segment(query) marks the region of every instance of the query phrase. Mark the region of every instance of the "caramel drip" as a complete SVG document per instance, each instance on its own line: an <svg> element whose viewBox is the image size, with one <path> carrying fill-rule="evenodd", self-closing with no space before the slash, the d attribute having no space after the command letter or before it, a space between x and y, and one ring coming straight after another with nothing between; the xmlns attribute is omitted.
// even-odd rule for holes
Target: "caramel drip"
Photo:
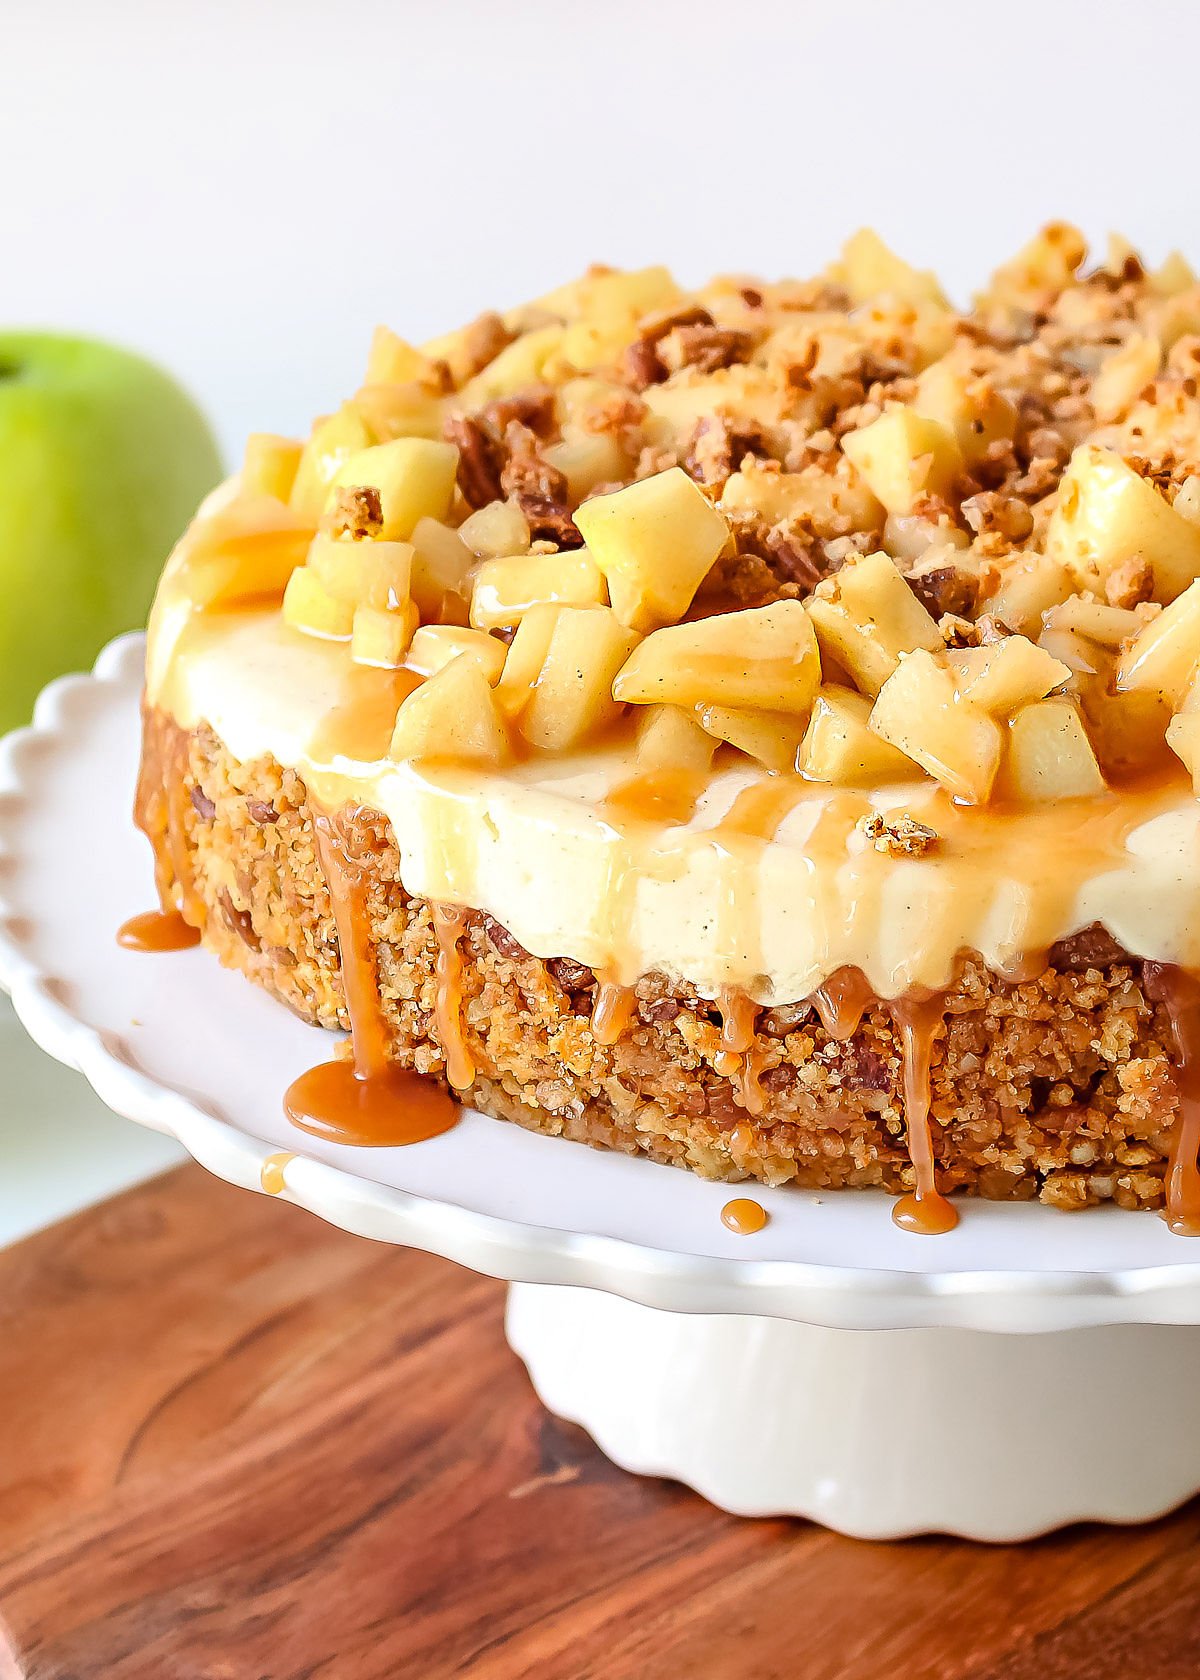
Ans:
<svg viewBox="0 0 1200 1680"><path fill-rule="evenodd" d="M903 1229L921 1234L942 1234L956 1227L959 1218L951 1203L936 1189L934 1156L930 1123L930 1063L933 1038L946 1013L943 997L925 999L903 998L892 1001L889 1006L902 1047L905 1118L909 1153L916 1179L914 1191L901 1197L893 1210L893 1221Z"/></svg>
<svg viewBox="0 0 1200 1680"><path fill-rule="evenodd" d="M436 966L436 997L435 1014L449 1084L457 1090L464 1090L473 1084L476 1072L474 1062L464 1036L462 984L462 965L459 941L466 925L465 914L460 908L433 903L431 910L438 947Z"/></svg>
<svg viewBox="0 0 1200 1680"><path fill-rule="evenodd" d="M178 911L159 910L141 913L130 918L119 928L117 936L118 943L126 949L147 953L165 953L187 949L198 945L201 936L198 929L186 922Z"/></svg>
<svg viewBox="0 0 1200 1680"><path fill-rule="evenodd" d="M596 975L597 982L590 1024L593 1037L598 1045L614 1046L631 1026L636 1007L636 995L634 987L623 985L601 972Z"/></svg>
<svg viewBox="0 0 1200 1680"><path fill-rule="evenodd" d="M1200 1020L1200 977L1174 965L1146 962L1143 973L1150 998L1163 1004L1170 1022L1175 1049L1174 1071L1180 1109L1165 1180L1165 1219L1174 1234L1200 1236Z"/></svg>
<svg viewBox="0 0 1200 1680"><path fill-rule="evenodd" d="M345 1004L351 1022L353 1060L328 1061L307 1071L289 1086L284 1099L285 1112L297 1127L330 1141L364 1147L405 1145L434 1137L456 1124L460 1112L452 1098L437 1085L388 1062L388 1036L368 934L367 882L362 860L351 851L346 833L324 813L314 813L314 833L318 857L327 883L338 937Z"/></svg>
<svg viewBox="0 0 1200 1680"><path fill-rule="evenodd" d="M608 808L615 816L676 825L688 822L711 778L709 771L665 768L639 774L613 788L602 802L602 808Z"/></svg>
<svg viewBox="0 0 1200 1680"><path fill-rule="evenodd" d="M286 1187L286 1168L295 1157L291 1152L276 1152L264 1159L260 1172L260 1181L263 1191L270 1195L280 1195Z"/></svg>
<svg viewBox="0 0 1200 1680"><path fill-rule="evenodd" d="M771 776L744 789L737 795L725 816L709 833L709 838L719 841L726 836L738 836L767 843L774 839L783 822L803 798L806 786L801 778L793 776Z"/></svg>
<svg viewBox="0 0 1200 1680"><path fill-rule="evenodd" d="M769 1216L760 1203L748 1198L736 1198L725 1204L721 1211L721 1222L730 1230L739 1235L747 1235L754 1234L762 1230L768 1222Z"/></svg>
<svg viewBox="0 0 1200 1680"><path fill-rule="evenodd" d="M354 665L347 676L343 699L327 713L308 747L309 756L318 768L330 768L342 760L352 764L375 764L387 757L399 705L425 681L418 673L405 669L394 670Z"/></svg>
<svg viewBox="0 0 1200 1680"><path fill-rule="evenodd" d="M860 969L848 967L838 970L813 993L810 1001L816 1010L824 1030L838 1042L846 1042L858 1031L864 1014L875 1000L870 984Z"/></svg>

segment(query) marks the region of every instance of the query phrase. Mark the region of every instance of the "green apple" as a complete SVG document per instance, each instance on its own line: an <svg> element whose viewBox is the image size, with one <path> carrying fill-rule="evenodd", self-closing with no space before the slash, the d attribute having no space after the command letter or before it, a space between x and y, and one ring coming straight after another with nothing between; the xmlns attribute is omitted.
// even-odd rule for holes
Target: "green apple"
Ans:
<svg viewBox="0 0 1200 1680"><path fill-rule="evenodd" d="M28 720L35 696L46 682L63 671L87 669L106 640L144 622L162 564L203 495L218 481L222 467L215 441L199 409L169 376L138 356L100 342L43 333L0 333L0 733Z"/></svg>

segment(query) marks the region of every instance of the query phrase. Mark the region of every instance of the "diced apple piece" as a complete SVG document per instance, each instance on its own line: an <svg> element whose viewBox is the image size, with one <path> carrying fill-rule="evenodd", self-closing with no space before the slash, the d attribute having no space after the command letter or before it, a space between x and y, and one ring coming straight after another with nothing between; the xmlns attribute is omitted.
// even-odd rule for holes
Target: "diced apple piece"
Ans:
<svg viewBox="0 0 1200 1680"><path fill-rule="evenodd" d="M327 594L352 605L365 605L381 610L398 609L409 599L413 549L411 544L393 541L337 539L321 531L314 539L308 553L308 567Z"/></svg>
<svg viewBox="0 0 1200 1680"><path fill-rule="evenodd" d="M891 250L873 230L864 228L857 231L844 245L839 263L833 266L833 275L845 288L854 303L864 303L885 294L910 303L931 302L945 308L950 307L934 273L915 269Z"/></svg>
<svg viewBox="0 0 1200 1680"><path fill-rule="evenodd" d="M1079 684L1081 701L1093 749L1106 777L1124 779L1151 771L1168 757L1165 735L1171 715L1170 709L1160 696L1142 691L1110 692L1107 679L1102 675L1092 679L1082 679Z"/></svg>
<svg viewBox="0 0 1200 1680"><path fill-rule="evenodd" d="M918 651L904 657L880 691L870 715L869 726L872 731L922 767L957 796L970 803L982 803L988 798L1001 757L1002 738L999 726L985 711L959 696L951 673L928 652Z"/></svg>
<svg viewBox="0 0 1200 1680"><path fill-rule="evenodd" d="M1134 610L1111 605L1080 594L1076 594L1045 612L1043 622L1047 630L1069 630L1105 648L1114 649L1140 632L1147 621Z"/></svg>
<svg viewBox="0 0 1200 1680"><path fill-rule="evenodd" d="M900 407L890 410L871 423L842 437L842 449L871 490L889 513L910 514L917 500L926 495L946 496L962 468L962 458L954 436L944 425L921 415L911 408Z"/></svg>
<svg viewBox="0 0 1200 1680"><path fill-rule="evenodd" d="M374 440L363 418L354 405L346 403L334 414L318 421L303 448L290 495L290 504L298 513L316 523L325 505L328 490L339 468L350 456L371 446Z"/></svg>
<svg viewBox="0 0 1200 1680"><path fill-rule="evenodd" d="M1200 795L1200 712L1181 712L1171 719L1166 731L1166 742L1191 774L1195 791Z"/></svg>
<svg viewBox="0 0 1200 1680"><path fill-rule="evenodd" d="M412 542L414 551L410 591L424 620L446 620L448 599L461 602L462 622L466 621L466 602L470 592L469 574L474 562L473 556L456 531L434 519L426 517L418 521L413 531Z"/></svg>
<svg viewBox="0 0 1200 1680"><path fill-rule="evenodd" d="M514 717L527 702L530 691L537 681L544 661L559 609L555 604L546 603L533 606L524 614L509 645L500 682L497 688L497 698L507 716Z"/></svg>
<svg viewBox="0 0 1200 1680"><path fill-rule="evenodd" d="M401 703L391 741L391 757L398 759L428 759L497 766L511 762L513 751L508 726L478 661L464 653L433 675Z"/></svg>
<svg viewBox="0 0 1200 1680"><path fill-rule="evenodd" d="M305 562L313 528L273 497L239 497L217 513L196 522L180 547L180 576L194 605L219 609L232 608L256 600L278 600L295 570Z"/></svg>
<svg viewBox="0 0 1200 1680"><path fill-rule="evenodd" d="M523 333L505 348L462 387L455 402L467 413L489 402L541 382L548 362L560 350L565 328L556 323ZM432 355L440 354L444 341L436 341L424 348ZM447 357L453 365L454 356Z"/></svg>
<svg viewBox="0 0 1200 1680"><path fill-rule="evenodd" d="M1149 334L1133 333L1104 359L1093 382L1090 397L1097 418L1103 423L1116 421L1128 412L1142 390L1156 378L1162 362L1163 347L1157 337Z"/></svg>
<svg viewBox="0 0 1200 1680"><path fill-rule="evenodd" d="M608 582L610 600L620 619L642 632L677 621L690 605L701 582L727 543L730 527L681 468L674 467L605 496L596 497L580 505L574 521Z"/></svg>
<svg viewBox="0 0 1200 1680"><path fill-rule="evenodd" d="M268 433L253 433L247 439L240 477L240 489L243 494L263 494L287 503L291 494L304 446L299 441Z"/></svg>
<svg viewBox="0 0 1200 1680"><path fill-rule="evenodd" d="M413 635L405 663L412 669L430 677L461 654L467 654L479 663L489 683L494 685L500 680L508 649L503 641L481 630L449 624L430 624L417 629Z"/></svg>
<svg viewBox="0 0 1200 1680"><path fill-rule="evenodd" d="M284 622L299 630L327 639L345 639L352 633L355 608L353 602L338 599L327 592L313 571L305 565L295 570L288 581L283 600L282 611Z"/></svg>
<svg viewBox="0 0 1200 1680"><path fill-rule="evenodd" d="M431 359L383 324L375 327L369 352L366 373L366 384L398 385L431 381L434 376L434 366Z"/></svg>
<svg viewBox="0 0 1200 1680"><path fill-rule="evenodd" d="M445 400L427 386L416 383L366 384L356 392L352 402L379 443L403 437L417 437L436 441L442 437Z"/></svg>
<svg viewBox="0 0 1200 1680"><path fill-rule="evenodd" d="M516 721L529 744L542 751L559 752L573 748L611 723L621 710L612 695L613 681L639 639L607 606L563 606L556 609L540 670Z"/></svg>
<svg viewBox="0 0 1200 1680"><path fill-rule="evenodd" d="M915 768L912 760L871 731L867 724L872 710L872 700L856 691L837 684L823 684L818 691L800 753L799 768L809 779L844 786L875 784L912 778Z"/></svg>
<svg viewBox="0 0 1200 1680"><path fill-rule="evenodd" d="M657 705L642 708L638 726L636 750L638 765L645 769L667 769L704 770L711 764L716 748L716 740L697 723L693 714L677 706Z"/></svg>
<svg viewBox="0 0 1200 1680"><path fill-rule="evenodd" d="M470 610L471 624L478 628L489 629L515 626L532 606L542 603L585 605L607 605L605 578L586 548L563 552L483 560L475 574Z"/></svg>
<svg viewBox="0 0 1200 1680"><path fill-rule="evenodd" d="M416 607L407 599L398 610L386 610L368 605L359 605L354 612L351 640L351 659L356 663L395 669L404 664L418 622Z"/></svg>
<svg viewBox="0 0 1200 1680"><path fill-rule="evenodd" d="M1059 292L1070 285L1087 252L1087 241L1078 229L1065 222L1052 222L1044 227L1012 259L993 274L987 290L979 301L984 306L991 304L1021 304Z"/></svg>
<svg viewBox="0 0 1200 1680"><path fill-rule="evenodd" d="M485 505L467 517L458 528L458 536L475 557L485 559L526 554L530 546L530 531L525 515L516 504L500 500Z"/></svg>
<svg viewBox="0 0 1200 1680"><path fill-rule="evenodd" d="M1174 708L1178 707L1190 685L1200 660L1200 583L1198 579L1143 628L1122 655L1117 667L1116 686L1122 690L1138 690L1158 695Z"/></svg>
<svg viewBox="0 0 1200 1680"><path fill-rule="evenodd" d="M958 686L963 697L994 716L1005 716L1018 707L1045 696L1071 678L1071 668L1025 637L1014 635L992 644L966 650L960 657L962 672Z"/></svg>
<svg viewBox="0 0 1200 1680"><path fill-rule="evenodd" d="M1048 525L1045 542L1046 554L1068 567L1078 587L1102 593L1105 580L1116 567L1138 554L1153 568L1156 599L1169 603L1200 574L1200 529L1176 513L1159 491L1112 451L1090 443L1076 448L1059 489L1057 506Z"/></svg>
<svg viewBox="0 0 1200 1680"><path fill-rule="evenodd" d="M614 695L621 702L749 707L807 716L821 676L820 656L811 623L799 602L784 600L768 606L730 613L660 629L639 645L614 682Z"/></svg>
<svg viewBox="0 0 1200 1680"><path fill-rule="evenodd" d="M1076 704L1067 698L1049 698L1033 702L1020 710L1010 724L1005 775L1009 791L1017 798L1032 802L1091 796L1103 792L1106 785Z"/></svg>
<svg viewBox="0 0 1200 1680"><path fill-rule="evenodd" d="M713 737L726 742L777 773L795 772L806 727L806 719L791 713L754 709L735 708L719 705L697 707L696 714L702 728Z"/></svg>
<svg viewBox="0 0 1200 1680"><path fill-rule="evenodd" d="M822 649L844 668L863 692L875 695L897 666L901 654L920 648L931 652L943 649L944 642L937 625L887 554L880 552L846 563L838 573L821 583L807 606Z"/></svg>
<svg viewBox="0 0 1200 1680"><path fill-rule="evenodd" d="M912 406L918 414L941 424L952 434L965 461L970 465L983 460L993 444L1012 439L1019 419L1015 406L984 379L974 375L950 358L941 358L920 373Z"/></svg>
<svg viewBox="0 0 1200 1680"><path fill-rule="evenodd" d="M582 501L597 485L619 481L628 476L630 468L629 458L616 437L610 432L579 435L548 446L541 452L548 465L565 475L570 500L574 503Z"/></svg>
<svg viewBox="0 0 1200 1680"><path fill-rule="evenodd" d="M1041 553L1028 552L1005 564L998 588L981 603L982 609L1012 631L1036 638L1041 626L1043 613L1072 594L1077 586L1065 565Z"/></svg>
<svg viewBox="0 0 1200 1680"><path fill-rule="evenodd" d="M338 465L331 481L332 487L372 486L380 492L383 516L382 539L409 540L419 519L426 517L442 520L448 512L455 489L458 453L453 445L437 440L405 437L357 451Z"/></svg>

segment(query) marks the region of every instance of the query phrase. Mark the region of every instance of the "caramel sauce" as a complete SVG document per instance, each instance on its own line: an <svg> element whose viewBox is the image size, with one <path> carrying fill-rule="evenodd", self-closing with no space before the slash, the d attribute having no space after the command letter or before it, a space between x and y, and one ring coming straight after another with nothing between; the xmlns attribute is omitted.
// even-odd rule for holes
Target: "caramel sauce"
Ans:
<svg viewBox="0 0 1200 1680"><path fill-rule="evenodd" d="M291 1152L277 1152L265 1158L260 1171L260 1183L264 1192L270 1195L280 1195L286 1187L286 1168L295 1157Z"/></svg>
<svg viewBox="0 0 1200 1680"><path fill-rule="evenodd" d="M1170 1022L1175 1045L1174 1070L1179 1102L1179 1112L1165 1182L1165 1219L1174 1234L1200 1236L1200 1014L1200 978L1174 965L1146 962L1143 973L1150 998L1163 1004Z"/></svg>
<svg viewBox="0 0 1200 1680"><path fill-rule="evenodd" d="M710 771L667 768L643 773L619 784L606 795L601 807L618 817L633 817L640 820L676 825L688 822L694 814L697 803L709 784Z"/></svg>
<svg viewBox="0 0 1200 1680"><path fill-rule="evenodd" d="M751 1235L760 1231L768 1224L769 1216L760 1203L748 1198L736 1198L725 1204L721 1211L721 1222L731 1231L740 1235Z"/></svg>
<svg viewBox="0 0 1200 1680"><path fill-rule="evenodd" d="M438 947L436 966L436 994L435 1015L449 1084L457 1090L464 1090L474 1083L476 1069L463 1031L462 966L459 942L465 927L465 914L461 909L434 903L431 910Z"/></svg>
<svg viewBox="0 0 1200 1680"><path fill-rule="evenodd" d="M155 910L141 913L130 918L118 929L117 940L123 948L146 953L163 953L183 950L199 945L200 931L188 923L177 910Z"/></svg>
<svg viewBox="0 0 1200 1680"><path fill-rule="evenodd" d="M944 1018L944 1000L940 997L921 999L912 997L894 1000L888 1005L901 1042L903 1058L904 1104L909 1153L916 1179L914 1191L900 1197L893 1210L893 1221L903 1229L923 1235L943 1234L956 1227L959 1218L951 1203L936 1189L934 1156L930 1123L930 1063L933 1037Z"/></svg>
<svg viewBox="0 0 1200 1680"><path fill-rule="evenodd" d="M785 819L803 798L807 784L797 776L779 775L769 777L746 788L738 794L726 815L709 833L709 838L719 841L726 836L739 836L767 843L773 840Z"/></svg>
<svg viewBox="0 0 1200 1680"><path fill-rule="evenodd" d="M408 668L388 669L353 664L348 672L345 698L326 715L308 747L309 755L317 766L331 766L341 759L358 764L374 764L387 758L399 706L426 679Z"/></svg>
<svg viewBox="0 0 1200 1680"><path fill-rule="evenodd" d="M596 974L596 988L590 1024L592 1034L597 1044L607 1046L615 1045L632 1023L636 1007L636 995L634 987L623 985L601 972Z"/></svg>
<svg viewBox="0 0 1200 1680"><path fill-rule="evenodd" d="M330 1141L364 1147L406 1145L439 1135L457 1123L460 1111L450 1096L434 1083L388 1063L388 1034L368 939L367 884L362 859L351 850L347 831L325 813L314 812L313 822L317 853L328 887L339 943L344 995L352 1033L353 1060L328 1061L309 1070L289 1086L284 1099L285 1113L299 1128Z"/></svg>
<svg viewBox="0 0 1200 1680"><path fill-rule="evenodd" d="M837 971L814 992L810 1000L816 1010L824 1030L838 1042L846 1042L858 1031L864 1014L875 1001L874 994L865 976L860 969L848 967Z"/></svg>

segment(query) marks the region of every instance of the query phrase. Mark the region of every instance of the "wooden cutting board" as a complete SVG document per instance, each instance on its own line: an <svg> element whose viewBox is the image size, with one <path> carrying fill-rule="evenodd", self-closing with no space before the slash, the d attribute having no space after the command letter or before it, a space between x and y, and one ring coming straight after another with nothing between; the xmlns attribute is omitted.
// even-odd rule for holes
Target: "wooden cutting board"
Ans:
<svg viewBox="0 0 1200 1680"><path fill-rule="evenodd" d="M189 1165L0 1254L0 1678L36 1680L483 1680L984 1680L1197 1680L1200 1663L1200 1504L1143 1530L1078 1529L1030 1546L990 1548L940 1540L864 1545L798 1522L733 1520L675 1484L636 1479L610 1465L583 1434L541 1410L501 1332L502 1287L429 1257L352 1238L289 1206L236 1191ZM980 1451L1030 1457L1035 1441L980 1441ZM1139 1452L1139 1420L1113 1452Z"/></svg>

